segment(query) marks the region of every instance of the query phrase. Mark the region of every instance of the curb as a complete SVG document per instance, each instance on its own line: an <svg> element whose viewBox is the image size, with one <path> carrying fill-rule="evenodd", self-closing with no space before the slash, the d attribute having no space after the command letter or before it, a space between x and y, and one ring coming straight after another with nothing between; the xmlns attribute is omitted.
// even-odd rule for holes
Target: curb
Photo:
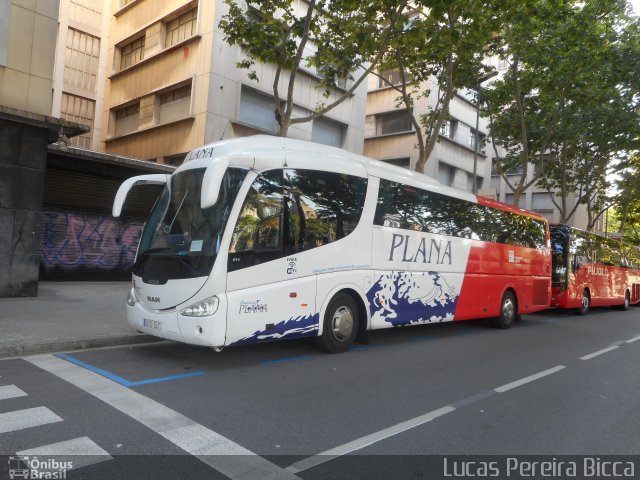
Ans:
<svg viewBox="0 0 640 480"><path fill-rule="evenodd" d="M0 358L20 356L74 350L135 344L152 343L163 341L163 339L143 334L128 334L122 335L81 339L56 340L28 343L10 344L0 345Z"/></svg>

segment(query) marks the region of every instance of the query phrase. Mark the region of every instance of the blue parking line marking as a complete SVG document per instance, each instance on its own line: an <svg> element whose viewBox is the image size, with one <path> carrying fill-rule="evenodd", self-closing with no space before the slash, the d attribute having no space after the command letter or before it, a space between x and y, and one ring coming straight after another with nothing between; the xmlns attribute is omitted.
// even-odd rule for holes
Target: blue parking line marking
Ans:
<svg viewBox="0 0 640 480"><path fill-rule="evenodd" d="M263 360L259 362L262 365L269 365L283 363L292 361L312 359L314 357L311 355L302 355L298 356L294 356L268 360Z"/></svg>
<svg viewBox="0 0 640 480"><path fill-rule="evenodd" d="M385 345L384 344L376 343L377 344L361 345L353 346L350 351L363 351L373 349L381 348Z"/></svg>
<svg viewBox="0 0 640 480"><path fill-rule="evenodd" d="M204 375L205 372L192 372L168 376L145 379L137 381L130 381L122 377L103 369L99 368L87 363L65 354L57 354L56 357L63 359L88 370L98 374L119 384L127 387L131 387L148 384L180 379Z"/></svg>

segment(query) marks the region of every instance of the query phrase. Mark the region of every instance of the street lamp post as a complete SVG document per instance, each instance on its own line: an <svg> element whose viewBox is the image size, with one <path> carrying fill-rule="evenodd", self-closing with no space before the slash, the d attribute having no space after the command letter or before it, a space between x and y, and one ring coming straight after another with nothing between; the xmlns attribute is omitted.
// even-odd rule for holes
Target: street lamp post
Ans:
<svg viewBox="0 0 640 480"><path fill-rule="evenodd" d="M474 151L473 168L472 191L476 195L478 190L477 179L477 166L479 143L480 138L479 131L480 108L481 88L481 83L489 79L494 77L498 74L498 70L492 70L480 76L476 81L476 119L475 132Z"/></svg>

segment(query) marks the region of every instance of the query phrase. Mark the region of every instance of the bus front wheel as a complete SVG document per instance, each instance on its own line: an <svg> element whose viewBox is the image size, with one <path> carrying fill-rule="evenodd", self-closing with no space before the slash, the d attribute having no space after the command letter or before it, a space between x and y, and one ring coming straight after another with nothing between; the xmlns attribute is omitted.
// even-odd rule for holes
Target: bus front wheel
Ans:
<svg viewBox="0 0 640 480"><path fill-rule="evenodd" d="M585 289L582 294L581 307L576 308L576 314L581 315L586 315L590 307L590 297L589 292Z"/></svg>
<svg viewBox="0 0 640 480"><path fill-rule="evenodd" d="M320 348L330 353L341 353L347 351L354 342L358 334L359 318L359 312L357 304L350 295L341 292L335 295L330 302L325 313L323 323L323 334L317 339L317 343Z"/></svg>
<svg viewBox="0 0 640 480"><path fill-rule="evenodd" d="M504 329L510 328L518 316L516 299L514 295L511 291L507 291L502 298L499 317L493 319L493 326L497 328Z"/></svg>

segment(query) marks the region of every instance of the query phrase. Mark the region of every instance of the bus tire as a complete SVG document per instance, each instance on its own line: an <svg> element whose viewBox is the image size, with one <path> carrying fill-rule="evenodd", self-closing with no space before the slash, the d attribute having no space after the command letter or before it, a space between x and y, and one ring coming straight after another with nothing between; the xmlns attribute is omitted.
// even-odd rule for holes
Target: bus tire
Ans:
<svg viewBox="0 0 640 480"><path fill-rule="evenodd" d="M354 342L358 334L359 320L359 311L358 306L353 297L348 294L343 292L339 292L331 299L325 313L323 323L323 332L321 336L317 338L317 343L318 347L330 353L342 353L348 350Z"/></svg>
<svg viewBox="0 0 640 480"><path fill-rule="evenodd" d="M583 292L582 297L581 307L576 308L575 310L576 314L581 315L586 315L589 310L590 306L590 296L588 290L585 289Z"/></svg>
<svg viewBox="0 0 640 480"><path fill-rule="evenodd" d="M625 311L629 310L630 304L630 292L631 291L627 290L625 292L624 302L619 308L624 311Z"/></svg>
<svg viewBox="0 0 640 480"><path fill-rule="evenodd" d="M495 328L506 329L510 328L518 316L517 309L517 304L515 296L511 291L506 291L502 299L500 309L500 316L496 318L492 319L492 323Z"/></svg>

